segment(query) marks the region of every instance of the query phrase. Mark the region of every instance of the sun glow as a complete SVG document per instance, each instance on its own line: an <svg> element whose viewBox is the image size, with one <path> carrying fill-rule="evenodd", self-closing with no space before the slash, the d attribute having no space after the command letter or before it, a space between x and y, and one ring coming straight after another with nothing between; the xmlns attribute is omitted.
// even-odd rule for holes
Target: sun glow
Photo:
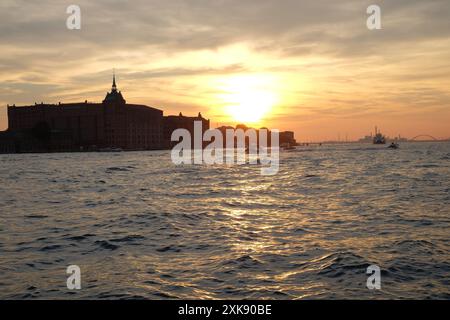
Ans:
<svg viewBox="0 0 450 320"><path fill-rule="evenodd" d="M221 89L222 93L219 98L222 100L226 113L235 121L246 123L257 123L270 113L275 105L278 101L278 96L275 90L275 81L273 77L261 75L252 75L250 76L234 76L224 80Z"/></svg>

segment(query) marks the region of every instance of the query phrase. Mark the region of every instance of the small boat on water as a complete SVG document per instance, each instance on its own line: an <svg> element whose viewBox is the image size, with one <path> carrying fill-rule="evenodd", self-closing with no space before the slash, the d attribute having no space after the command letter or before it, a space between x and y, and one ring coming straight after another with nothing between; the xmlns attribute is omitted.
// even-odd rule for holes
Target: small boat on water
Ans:
<svg viewBox="0 0 450 320"><path fill-rule="evenodd" d="M393 142L387 147L390 149L397 149L399 148L399 144L398 144L394 142Z"/></svg>

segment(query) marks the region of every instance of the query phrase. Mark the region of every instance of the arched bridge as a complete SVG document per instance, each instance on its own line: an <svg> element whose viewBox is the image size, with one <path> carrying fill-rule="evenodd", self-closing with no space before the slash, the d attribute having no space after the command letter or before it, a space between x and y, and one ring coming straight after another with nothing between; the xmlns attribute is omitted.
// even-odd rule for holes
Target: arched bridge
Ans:
<svg viewBox="0 0 450 320"><path fill-rule="evenodd" d="M430 140L436 141L440 140L430 135L423 134L425 135L419 135L409 140L413 141L428 140Z"/></svg>

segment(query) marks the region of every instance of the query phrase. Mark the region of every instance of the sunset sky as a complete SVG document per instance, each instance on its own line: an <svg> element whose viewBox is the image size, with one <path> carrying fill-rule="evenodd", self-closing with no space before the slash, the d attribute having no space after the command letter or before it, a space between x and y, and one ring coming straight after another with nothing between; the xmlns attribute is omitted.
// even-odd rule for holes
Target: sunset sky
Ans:
<svg viewBox="0 0 450 320"><path fill-rule="evenodd" d="M6 104L31 104L42 101L50 103L84 101L101 102L111 86L112 70L116 69L118 86L128 102L145 104L164 110L165 115L180 113L193 116L200 112L211 121L212 127L219 125L234 125L245 120L251 125L295 131L298 141L313 141L343 138L356 139L371 132L377 124L386 135L411 137L421 134L429 134L439 138L450 138L450 6L448 0L397 0L393 1L329 0L302 1L295 0L156 0L34 1L2 0L0 4L0 131L7 128ZM66 7L74 3L81 7L82 30L67 30L66 25ZM371 4L378 4L382 11L382 30L368 31L366 9Z"/></svg>

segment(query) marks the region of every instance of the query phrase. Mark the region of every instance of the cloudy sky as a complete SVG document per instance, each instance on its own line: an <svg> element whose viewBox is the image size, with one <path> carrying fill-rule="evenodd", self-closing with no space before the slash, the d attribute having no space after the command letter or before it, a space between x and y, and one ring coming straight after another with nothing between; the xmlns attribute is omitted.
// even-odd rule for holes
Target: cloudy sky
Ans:
<svg viewBox="0 0 450 320"><path fill-rule="evenodd" d="M255 125L294 130L300 140L337 139L338 135L354 139L371 132L376 124L387 134L411 137L420 134L430 134L439 138L450 138L450 2L446 0L313 0L137 0L41 1L1 0L0 5L0 129L7 128L6 105L45 102L101 101L111 85L112 68L116 69L118 84L128 102L147 104L164 110L165 114L202 114L211 119L213 125L234 124L248 118ZM371 4L380 5L382 12L382 29L370 31L366 26L367 8ZM81 7L81 30L68 30L66 26L66 9L71 3Z"/></svg>

